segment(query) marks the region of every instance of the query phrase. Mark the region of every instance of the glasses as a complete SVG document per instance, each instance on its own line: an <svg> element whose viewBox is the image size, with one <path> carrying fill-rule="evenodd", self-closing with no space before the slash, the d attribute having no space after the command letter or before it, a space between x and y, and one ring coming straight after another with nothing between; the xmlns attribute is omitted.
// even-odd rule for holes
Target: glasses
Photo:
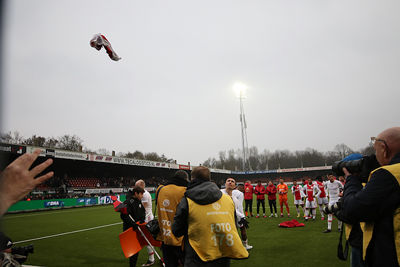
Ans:
<svg viewBox="0 0 400 267"><path fill-rule="evenodd" d="M372 145L374 145L376 141L383 142L387 148L388 146L385 140L374 137L371 137L371 141Z"/></svg>

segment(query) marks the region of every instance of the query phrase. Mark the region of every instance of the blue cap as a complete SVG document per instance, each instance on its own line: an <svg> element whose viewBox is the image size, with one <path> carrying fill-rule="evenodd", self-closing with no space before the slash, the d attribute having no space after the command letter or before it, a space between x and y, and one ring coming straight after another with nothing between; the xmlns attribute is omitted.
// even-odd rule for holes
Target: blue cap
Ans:
<svg viewBox="0 0 400 267"><path fill-rule="evenodd" d="M342 161L350 161L357 160L363 158L362 154L358 153L353 153L355 154L351 154L343 159Z"/></svg>

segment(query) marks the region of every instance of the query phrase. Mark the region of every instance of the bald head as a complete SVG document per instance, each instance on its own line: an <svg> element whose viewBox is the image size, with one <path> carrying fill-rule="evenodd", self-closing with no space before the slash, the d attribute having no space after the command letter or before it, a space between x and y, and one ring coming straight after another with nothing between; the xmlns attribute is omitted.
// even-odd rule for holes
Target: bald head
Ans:
<svg viewBox="0 0 400 267"><path fill-rule="evenodd" d="M383 132L379 134L377 138L379 138L385 140L391 151L395 154L399 152L400 152L400 127L393 127L383 131Z"/></svg>
<svg viewBox="0 0 400 267"><path fill-rule="evenodd" d="M400 153L400 127L393 127L388 129L387 129L380 133L377 137L377 142L375 142L374 147L376 154L378 160L381 165L388 165L391 160L397 153Z"/></svg>
<svg viewBox="0 0 400 267"><path fill-rule="evenodd" d="M135 186L141 187L143 190L145 187L145 182L144 181L140 179L141 180L138 180L135 184Z"/></svg>

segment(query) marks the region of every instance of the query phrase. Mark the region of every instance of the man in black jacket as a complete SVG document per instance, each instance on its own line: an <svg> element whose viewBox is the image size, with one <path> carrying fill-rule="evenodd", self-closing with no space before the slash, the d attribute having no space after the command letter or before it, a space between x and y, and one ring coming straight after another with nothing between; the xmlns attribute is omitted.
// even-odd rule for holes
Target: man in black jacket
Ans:
<svg viewBox="0 0 400 267"><path fill-rule="evenodd" d="M126 204L127 214L122 211L120 216L123 222L123 229L124 231L130 228L137 229L138 227L129 217L130 214L136 222L144 223L145 219L145 210L142 204L141 200L143 196L144 190L142 187L135 186L132 190L127 196L127 198L124 202L125 206ZM129 260L130 267L135 267L138 259L139 251L138 253L130 257Z"/></svg>
<svg viewBox="0 0 400 267"><path fill-rule="evenodd" d="M376 266L399 266L399 253L396 249L396 245L395 241L400 242L399 225L393 221L398 221L400 201L400 127L394 127L384 131L376 137L371 137L376 153L377 160L382 167L375 170L370 174L369 180L363 189L361 182L358 176L352 175L344 168L343 170L347 177L344 189L342 215L349 223L354 224L361 223L363 230L364 255L367 266L371 267Z"/></svg>
<svg viewBox="0 0 400 267"><path fill-rule="evenodd" d="M184 250L185 257L184 266L196 266L219 267L230 266L230 258L248 258L248 252L243 246L236 228L234 203L230 197L222 194L216 184L210 181L210 172L208 168L201 166L193 169L191 174L192 178L182 199L177 208L172 227L173 234L177 237L184 236Z"/></svg>

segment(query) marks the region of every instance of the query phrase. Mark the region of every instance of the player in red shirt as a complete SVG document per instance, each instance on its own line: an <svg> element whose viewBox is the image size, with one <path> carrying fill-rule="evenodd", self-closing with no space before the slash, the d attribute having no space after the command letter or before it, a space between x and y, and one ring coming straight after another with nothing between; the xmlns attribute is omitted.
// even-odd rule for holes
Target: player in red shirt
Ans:
<svg viewBox="0 0 400 267"><path fill-rule="evenodd" d="M306 200L306 197L305 188L308 183L308 180L304 178L302 178L302 183L303 183L302 187L303 191L303 201L305 204ZM305 205L304 207L304 213L305 215L306 208L305 210ZM304 215L304 219L306 216Z"/></svg>
<svg viewBox="0 0 400 267"><path fill-rule="evenodd" d="M284 185L283 179L280 179L280 183L277 187L277 190L279 194L280 209L281 213L281 217L283 217L283 205L287 206L286 207L288 217L290 217L290 215L288 203L287 199L288 187L285 183Z"/></svg>
<svg viewBox="0 0 400 267"><path fill-rule="evenodd" d="M244 189L245 210L245 214L247 218L248 216L248 209L250 212L250 216L253 217L252 210L253 193L254 191L250 181L249 180L245 182Z"/></svg>
<svg viewBox="0 0 400 267"><path fill-rule="evenodd" d="M321 220L324 220L324 214L323 210L324 206L328 205L328 200L326 192L326 185L323 181L322 177L321 176L317 176L316 180L317 178L316 184L321 192L317 200L318 203L321 216Z"/></svg>
<svg viewBox="0 0 400 267"><path fill-rule="evenodd" d="M302 186L298 184L296 180L294 180L293 183L293 185L291 189L294 196L294 203L296 207L297 215L297 217L300 217L300 213L299 206L301 206L304 215L304 206L303 197L305 197Z"/></svg>
<svg viewBox="0 0 400 267"><path fill-rule="evenodd" d="M265 192L266 194L265 188L261 183L261 181L259 180L256 187L255 186L254 192L257 196L257 214L256 218L259 218L259 209L261 203L263 210L263 217L266 218L265 211Z"/></svg>
<svg viewBox="0 0 400 267"><path fill-rule="evenodd" d="M313 184L311 177L310 179L309 177L308 182L306 185L303 189L305 194L306 194L306 203L305 207L306 209L305 216L306 216L305 220L307 221L311 217L310 212L312 215L313 220L315 220L316 210L315 212L316 206L317 208L315 198L319 196L320 192L320 191L317 185Z"/></svg>
<svg viewBox="0 0 400 267"><path fill-rule="evenodd" d="M271 213L272 214L268 217L272 217L274 216L273 209L274 207L275 213L275 217L279 217L277 215L276 200L276 196L277 190L275 186L272 182L273 181L269 181L268 185L266 188L266 193L268 196L268 200Z"/></svg>

